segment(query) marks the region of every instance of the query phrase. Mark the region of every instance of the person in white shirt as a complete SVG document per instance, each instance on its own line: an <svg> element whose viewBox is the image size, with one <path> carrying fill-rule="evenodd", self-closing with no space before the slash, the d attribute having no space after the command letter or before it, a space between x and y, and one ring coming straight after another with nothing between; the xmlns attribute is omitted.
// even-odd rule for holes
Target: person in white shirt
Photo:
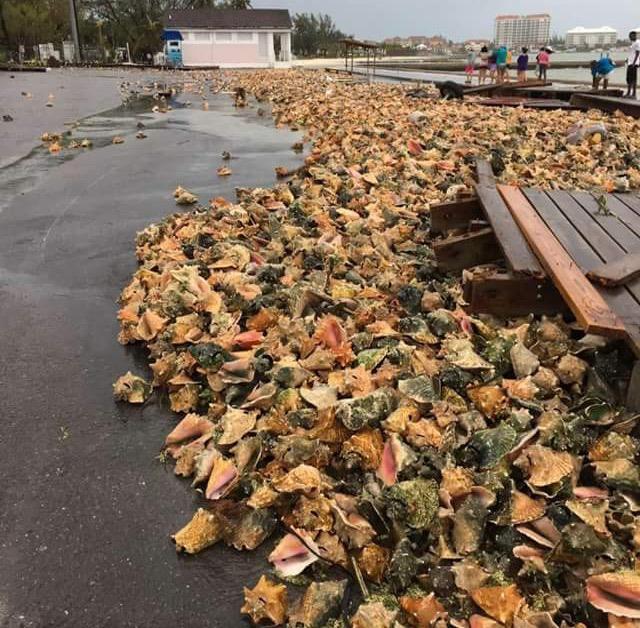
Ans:
<svg viewBox="0 0 640 628"><path fill-rule="evenodd" d="M631 42L630 51L627 61L627 92L625 97L635 99L637 98L637 91L638 69L640 65L640 44L636 30L629 33L629 38Z"/></svg>

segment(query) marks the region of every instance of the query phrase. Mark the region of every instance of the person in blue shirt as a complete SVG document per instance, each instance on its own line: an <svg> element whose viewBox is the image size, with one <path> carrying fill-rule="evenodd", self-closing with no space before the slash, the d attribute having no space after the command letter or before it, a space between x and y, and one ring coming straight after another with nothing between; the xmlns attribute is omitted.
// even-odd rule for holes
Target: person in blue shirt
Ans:
<svg viewBox="0 0 640 628"><path fill-rule="evenodd" d="M599 60L592 64L593 88L598 91L601 80L603 84L603 89L607 90L609 83L609 78L612 72L616 69L616 65L611 59L609 55L601 55Z"/></svg>
<svg viewBox="0 0 640 628"><path fill-rule="evenodd" d="M504 83L506 74L507 66L508 51L506 45L501 45L496 51L496 61L498 78L497 81L499 83Z"/></svg>

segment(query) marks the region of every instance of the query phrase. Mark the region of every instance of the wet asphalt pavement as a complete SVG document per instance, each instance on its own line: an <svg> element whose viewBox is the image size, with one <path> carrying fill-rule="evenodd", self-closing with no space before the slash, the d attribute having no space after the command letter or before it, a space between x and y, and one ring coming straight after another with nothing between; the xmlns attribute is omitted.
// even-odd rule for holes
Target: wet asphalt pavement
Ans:
<svg viewBox="0 0 640 628"><path fill-rule="evenodd" d="M243 554L218 546L194 558L177 555L168 536L187 522L198 504L198 495L155 458L167 432L175 422L175 415L154 401L142 408L113 403L111 382L128 370L145 374L145 360L142 351L117 345L116 298L136 267L133 242L136 231L176 210L171 193L178 183L200 195L203 200L221 195L234 199L234 186L273 185L275 165L294 166L302 159L289 148L300 136L274 128L270 117L258 117L254 109L237 112L228 96L210 97L211 111L200 111L197 97L185 93L179 100L193 100L194 109L179 108L167 114L150 115L148 104L133 110L117 110L82 121L72 134L76 139L93 138L95 148L54 157L39 147L0 173L0 437L0 627L151 626L155 627L248 626L239 614L243 584L253 584L266 566L264 558L272 542L261 552ZM231 151L233 175L222 180L216 176L222 150ZM21 120L37 139L42 120ZM147 140L134 139L138 120L146 125ZM105 77L100 90L117 89L117 83ZM126 139L122 146L108 143L116 133Z"/></svg>

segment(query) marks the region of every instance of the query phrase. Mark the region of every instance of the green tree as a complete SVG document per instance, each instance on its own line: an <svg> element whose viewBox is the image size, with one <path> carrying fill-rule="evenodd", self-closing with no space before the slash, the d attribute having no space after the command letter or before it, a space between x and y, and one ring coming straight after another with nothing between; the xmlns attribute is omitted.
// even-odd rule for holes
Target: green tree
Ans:
<svg viewBox="0 0 640 628"><path fill-rule="evenodd" d="M337 42L347 36L337 28L333 20L329 15L306 13L300 13L293 16L293 49L295 53L301 56L313 56L317 54L322 50L337 48Z"/></svg>
<svg viewBox="0 0 640 628"><path fill-rule="evenodd" d="M59 42L67 36L69 31L68 3L64 0L1 0L0 5L0 35L5 45L12 50L16 50L19 45L29 47L40 43Z"/></svg>
<svg viewBox="0 0 640 628"><path fill-rule="evenodd" d="M248 9L252 8L251 4L251 0L227 0L219 3L219 8L223 8L241 10Z"/></svg>
<svg viewBox="0 0 640 628"><path fill-rule="evenodd" d="M78 7L82 45L93 47L102 44L111 49L129 43L133 59L140 60L148 53L154 53L160 48L164 14L173 9L215 8L226 9L251 9L251 0L76 0ZM38 43L59 42L70 37L68 0L0 0L0 44L15 52L21 43L28 48Z"/></svg>
<svg viewBox="0 0 640 628"><path fill-rule="evenodd" d="M163 16L169 11L175 9L227 8L240 9L251 8L251 0L91 0L86 0L87 12L96 19L100 19L104 25L104 31L114 47L129 42L133 59L141 59L148 53L153 53L158 50L163 26Z"/></svg>

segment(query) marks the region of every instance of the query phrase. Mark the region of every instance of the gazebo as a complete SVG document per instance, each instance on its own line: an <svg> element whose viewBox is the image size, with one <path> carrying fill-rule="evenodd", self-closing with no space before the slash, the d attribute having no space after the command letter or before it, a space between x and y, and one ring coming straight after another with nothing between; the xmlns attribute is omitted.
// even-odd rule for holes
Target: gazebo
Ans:
<svg viewBox="0 0 640 628"><path fill-rule="evenodd" d="M354 59L357 52L366 53L366 68L368 76L375 76L377 55L379 47L378 44L348 38L338 41L344 46L345 66L345 71L349 72L353 75L354 67Z"/></svg>

